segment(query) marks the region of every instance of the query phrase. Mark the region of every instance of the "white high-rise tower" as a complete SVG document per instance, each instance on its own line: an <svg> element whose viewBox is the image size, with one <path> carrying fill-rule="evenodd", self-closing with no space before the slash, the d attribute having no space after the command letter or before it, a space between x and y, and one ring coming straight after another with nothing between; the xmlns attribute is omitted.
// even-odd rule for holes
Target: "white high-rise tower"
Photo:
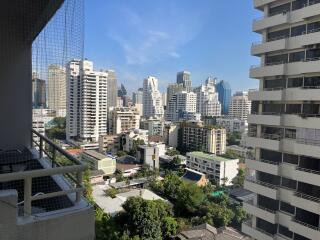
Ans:
<svg viewBox="0 0 320 240"><path fill-rule="evenodd" d="M159 90L158 89L158 80L154 77L150 76L144 80L143 87L143 109L144 117L148 118L151 117L163 118L164 114L164 110L162 102L162 96Z"/></svg>

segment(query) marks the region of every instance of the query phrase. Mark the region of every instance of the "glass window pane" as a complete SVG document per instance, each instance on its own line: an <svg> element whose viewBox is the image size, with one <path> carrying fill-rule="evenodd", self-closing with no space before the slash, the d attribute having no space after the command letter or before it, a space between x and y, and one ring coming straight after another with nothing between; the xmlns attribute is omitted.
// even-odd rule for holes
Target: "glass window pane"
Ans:
<svg viewBox="0 0 320 240"><path fill-rule="evenodd" d="M302 25L300 26L292 27L291 30L291 37L298 36L302 35L306 33L306 25Z"/></svg>

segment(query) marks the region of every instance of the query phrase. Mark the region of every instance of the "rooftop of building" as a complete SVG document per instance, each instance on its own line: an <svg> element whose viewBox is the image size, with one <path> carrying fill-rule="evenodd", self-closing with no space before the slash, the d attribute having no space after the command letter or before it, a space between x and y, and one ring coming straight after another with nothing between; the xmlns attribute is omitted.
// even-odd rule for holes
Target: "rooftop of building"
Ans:
<svg viewBox="0 0 320 240"><path fill-rule="evenodd" d="M186 169L186 171L184 175L183 174L182 179L188 181L193 182L197 183L196 182L200 181L203 176L204 176L206 175L202 173L191 169Z"/></svg>
<svg viewBox="0 0 320 240"><path fill-rule="evenodd" d="M117 163L116 165L116 169L122 172L125 171L138 168L140 168L143 166L140 164L127 164Z"/></svg>
<svg viewBox="0 0 320 240"><path fill-rule="evenodd" d="M92 150L87 150L83 152L83 154L88 155L91 157L95 158L97 160L101 160L107 158L107 156L100 153L96 151Z"/></svg>
<svg viewBox="0 0 320 240"><path fill-rule="evenodd" d="M239 159L234 159L221 156L218 156L214 154L212 154L201 152L190 152L186 154L189 155L199 158L205 159L211 161L218 161L222 162L223 161L228 161L237 160Z"/></svg>
<svg viewBox="0 0 320 240"><path fill-rule="evenodd" d="M205 223L198 226L192 228L188 230L183 231L178 234L177 238L181 240L185 240L189 239L196 240L213 240L211 239L218 240L246 240L251 239L238 231L230 227L228 227L216 228L207 223Z"/></svg>

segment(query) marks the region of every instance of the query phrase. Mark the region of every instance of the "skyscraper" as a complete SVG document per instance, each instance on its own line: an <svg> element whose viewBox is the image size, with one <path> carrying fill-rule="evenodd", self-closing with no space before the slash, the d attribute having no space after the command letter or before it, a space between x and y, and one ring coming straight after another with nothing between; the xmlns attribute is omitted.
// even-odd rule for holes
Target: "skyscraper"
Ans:
<svg viewBox="0 0 320 240"><path fill-rule="evenodd" d="M67 84L68 94L67 109L68 107L67 116L67 127L66 132L68 140L73 139L77 139L92 142L98 142L99 135L103 135L107 133L107 83L108 73L95 71L93 69L93 62L86 60L82 61L74 60L67 65L67 77L68 79Z"/></svg>
<svg viewBox="0 0 320 240"><path fill-rule="evenodd" d="M320 89L320 39L319 35L320 19L320 1L287 1L277 0L269 1L254 0L255 9L262 11L265 16L253 22L253 31L262 34L262 41L253 45L251 51L253 55L261 58L261 65L250 68L250 77L260 80L259 90L255 92L249 92L249 97L252 102L252 114L248 119L249 124L247 145L254 149L254 153L246 159L246 165L249 169L247 178L244 183L245 188L255 193L253 202L244 203L244 208L252 217L250 221L242 225L242 231L255 239L276 239L313 240L320 239L319 223L320 215L319 209L320 195L320 121L319 117Z"/></svg>
<svg viewBox="0 0 320 240"><path fill-rule="evenodd" d="M114 70L107 70L108 75L107 82L107 94L108 98L107 102L108 108L109 110L109 107L116 107L117 105L117 80L116 75Z"/></svg>
<svg viewBox="0 0 320 240"><path fill-rule="evenodd" d="M185 91L186 91L186 90L182 83L175 83L173 84L169 84L167 88L167 102L168 104L171 99L172 95L173 95L178 92Z"/></svg>
<svg viewBox="0 0 320 240"><path fill-rule="evenodd" d="M227 115L229 110L229 107L231 99L231 89L229 83L223 80L222 80L217 84L216 85L216 89L218 93L218 99L221 104L222 108L222 111L221 111L223 115Z"/></svg>
<svg viewBox="0 0 320 240"><path fill-rule="evenodd" d="M179 84L183 84L183 86L187 92L190 92L192 89L192 82L190 76L190 72L186 71L181 71L183 72L178 72L177 75L177 83Z"/></svg>
<svg viewBox="0 0 320 240"><path fill-rule="evenodd" d="M229 109L229 114L228 114L230 118L237 118L241 120L247 120L247 118L251 111L251 102L248 97L248 92L243 92L239 91L234 94L231 100L230 106Z"/></svg>
<svg viewBox="0 0 320 240"><path fill-rule="evenodd" d="M46 106L46 85L45 81L36 77L32 79L32 96L33 108L45 108Z"/></svg>
<svg viewBox="0 0 320 240"><path fill-rule="evenodd" d="M150 117L154 117L163 118L164 112L164 110L162 102L162 96L159 90L158 89L158 82L157 78L150 76L144 80L143 87L143 109L144 117L148 118Z"/></svg>
<svg viewBox="0 0 320 240"><path fill-rule="evenodd" d="M57 65L50 65L48 68L48 107L56 111L57 116L65 117L66 115L66 72L65 68Z"/></svg>
<svg viewBox="0 0 320 240"><path fill-rule="evenodd" d="M206 80L206 84L202 85L201 86L194 89L195 94L196 92L197 98L197 113L199 113L203 116L221 116L221 105L218 99L218 93L216 92L215 83L215 79L214 79L210 77Z"/></svg>

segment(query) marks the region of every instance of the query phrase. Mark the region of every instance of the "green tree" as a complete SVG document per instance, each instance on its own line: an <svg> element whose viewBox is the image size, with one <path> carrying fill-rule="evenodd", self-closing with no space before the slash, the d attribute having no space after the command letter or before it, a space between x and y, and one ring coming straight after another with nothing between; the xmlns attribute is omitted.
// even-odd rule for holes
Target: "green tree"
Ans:
<svg viewBox="0 0 320 240"><path fill-rule="evenodd" d="M235 187L243 187L245 178L245 170L241 168L240 169L239 167L237 176L233 178L232 183L233 183Z"/></svg>
<svg viewBox="0 0 320 240"><path fill-rule="evenodd" d="M230 223L234 216L234 214L231 209L227 208L226 206L222 206L218 204L214 203L210 203L210 204L201 207L200 211L202 216L202 221L210 224L218 228L223 226L227 226Z"/></svg>
<svg viewBox="0 0 320 240"><path fill-rule="evenodd" d="M112 198L115 198L116 196L117 193L118 195L118 190L114 188L110 188L110 189L105 190L106 195Z"/></svg>
<svg viewBox="0 0 320 240"><path fill-rule="evenodd" d="M201 188L196 185L193 183L183 182L180 186L177 199L176 208L177 213L187 215L194 214L198 209L205 199L205 196Z"/></svg>
<svg viewBox="0 0 320 240"><path fill-rule="evenodd" d="M143 139L136 139L138 140L133 140L133 144L131 149L128 154L132 156L136 156L137 151L138 147L138 146L146 144L145 143Z"/></svg>
<svg viewBox="0 0 320 240"><path fill-rule="evenodd" d="M177 224L174 218L167 218L172 216L172 212L170 206L166 203L161 200L151 201L137 197L135 198L130 198L122 205L125 211L123 214L126 220L129 232L131 236L139 236L141 239L152 240L152 239L159 240L163 239L163 236L173 234L176 230Z"/></svg>
<svg viewBox="0 0 320 240"><path fill-rule="evenodd" d="M166 155L171 156L175 156L180 154L180 153L177 149L173 148L172 149L168 149L166 153Z"/></svg>
<svg viewBox="0 0 320 240"><path fill-rule="evenodd" d="M163 219L163 223L162 224L163 228L162 230L164 238L170 238L171 236L175 236L177 234L178 224L176 220L172 217L168 216Z"/></svg>
<svg viewBox="0 0 320 240"><path fill-rule="evenodd" d="M172 199L176 199L178 198L178 194L180 190L180 187L182 184L183 183L179 176L171 172L164 178L163 183L164 195Z"/></svg>
<svg viewBox="0 0 320 240"><path fill-rule="evenodd" d="M118 151L117 154L118 157L120 157L128 155L125 151Z"/></svg>

